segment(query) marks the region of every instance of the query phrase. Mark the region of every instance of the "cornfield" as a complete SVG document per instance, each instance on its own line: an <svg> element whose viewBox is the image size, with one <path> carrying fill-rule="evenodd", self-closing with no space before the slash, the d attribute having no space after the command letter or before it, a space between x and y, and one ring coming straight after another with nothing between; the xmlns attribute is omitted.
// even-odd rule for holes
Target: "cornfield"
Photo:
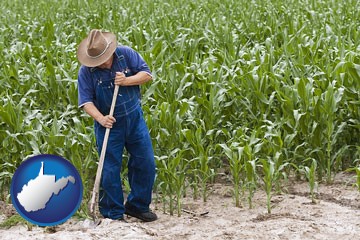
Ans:
<svg viewBox="0 0 360 240"><path fill-rule="evenodd" d="M84 200L78 214L85 216L96 172L98 156L96 152L93 130L93 120L77 107L77 71L80 66L76 58L77 45L94 27L116 33L119 43L133 48L141 54L152 70L154 81L141 87L144 115L152 136L157 166L157 175L154 189L166 212L181 214L181 198L188 194L207 201L209 186L223 176L233 185L234 205L244 205L243 199L247 198L250 208L253 192L265 189L270 203L271 194L281 190L283 182L291 175L311 181L310 186L316 181L331 183L338 172L348 170L359 176L360 148L360 3L356 0L335 1L331 0L268 0L178 1L156 0L131 1L35 0L3 0L0 17L0 59L0 136L1 148L0 199L9 201L9 188L13 174L22 161L31 156L43 153L60 155L71 161L81 174L84 188ZM122 175L127 190L126 157ZM360 189L359 180L353 179Z"/></svg>

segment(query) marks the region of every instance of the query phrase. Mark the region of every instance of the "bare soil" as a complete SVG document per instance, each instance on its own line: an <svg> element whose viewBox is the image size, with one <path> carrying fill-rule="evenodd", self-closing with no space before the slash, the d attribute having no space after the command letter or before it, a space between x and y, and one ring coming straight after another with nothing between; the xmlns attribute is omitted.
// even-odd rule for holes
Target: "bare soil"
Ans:
<svg viewBox="0 0 360 240"><path fill-rule="evenodd" d="M309 194L309 188L307 182L293 182L287 185L285 193L273 195L272 200L272 213L268 215L266 205L266 194L258 189L253 199L253 209L249 209L245 199L241 208L235 207L234 200L231 196L231 186L224 184L215 184L211 186L208 201L204 203L201 199L195 200L188 198L183 199L182 214L179 218L176 214L172 216L164 212L160 203L152 206L159 218L156 222L144 223L134 218L126 217L127 222L121 222L108 219L103 219L100 225L94 228L90 226L91 220L80 221L73 218L49 231L49 229L34 226L30 232L25 224L19 224L8 229L0 229L0 239L133 239L191 239L195 240L204 239L292 239L343 239L360 239L360 193L354 185L355 181L354 176L342 173L337 175L335 182L331 185L319 184L317 191L317 202L312 204ZM0 222L10 215L14 214L14 210L3 204L0 208Z"/></svg>

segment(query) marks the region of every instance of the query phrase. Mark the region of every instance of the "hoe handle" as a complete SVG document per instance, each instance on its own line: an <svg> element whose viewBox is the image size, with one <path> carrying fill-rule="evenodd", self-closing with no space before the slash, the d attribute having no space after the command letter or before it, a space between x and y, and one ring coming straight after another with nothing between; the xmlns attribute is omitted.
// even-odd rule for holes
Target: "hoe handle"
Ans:
<svg viewBox="0 0 360 240"><path fill-rule="evenodd" d="M95 210L96 206L98 203L99 190L101 177L103 168L104 161L107 145L108 140L110 132L110 128L106 128L106 130L104 138L101 152L97 170L96 177L92 194L91 202L90 207L90 213L95 214ZM113 97L109 115L112 116L114 111L115 106L119 88L119 85L115 85Z"/></svg>

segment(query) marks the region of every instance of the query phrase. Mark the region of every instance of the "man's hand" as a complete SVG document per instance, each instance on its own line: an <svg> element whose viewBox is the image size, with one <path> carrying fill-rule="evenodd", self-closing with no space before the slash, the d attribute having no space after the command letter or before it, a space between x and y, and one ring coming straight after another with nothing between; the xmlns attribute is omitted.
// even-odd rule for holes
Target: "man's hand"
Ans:
<svg viewBox="0 0 360 240"><path fill-rule="evenodd" d="M126 86L127 84L127 78L124 73L120 72L117 72L115 78L115 84L121 86Z"/></svg>
<svg viewBox="0 0 360 240"><path fill-rule="evenodd" d="M116 120L113 116L105 115L107 116L103 116L100 120L99 122L103 127L108 128L112 128L114 122L115 124Z"/></svg>
<svg viewBox="0 0 360 240"><path fill-rule="evenodd" d="M114 117L107 115L105 116L101 113L99 111L91 101L90 103L86 103L83 107L86 113L87 113L92 117L93 117L95 121L96 121L104 127L107 128L112 128L113 123L117 121L116 120Z"/></svg>

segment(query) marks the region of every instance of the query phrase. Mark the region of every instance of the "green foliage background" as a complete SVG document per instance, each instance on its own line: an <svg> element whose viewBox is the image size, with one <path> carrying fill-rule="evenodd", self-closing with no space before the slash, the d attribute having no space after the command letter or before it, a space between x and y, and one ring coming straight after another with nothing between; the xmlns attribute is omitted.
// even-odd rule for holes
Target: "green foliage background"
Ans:
<svg viewBox="0 0 360 240"><path fill-rule="evenodd" d="M189 186L196 194L201 190L206 201L206 187L221 169L230 169L231 180L235 187L239 184L250 190L259 183L268 162L275 167L275 183L280 181L289 172L310 165L313 158L318 163L317 173L319 182L324 176L329 183L338 171L358 167L360 156L360 47L359 2L355 0L334 1L330 0L268 0L178 1L156 0L131 1L35 0L3 0L0 12L0 129L1 155L0 191L3 198L7 198L12 175L21 162L32 155L47 153L61 155L70 160L81 173L84 184L84 199L88 201L96 169L97 157L91 119L77 108L77 71L79 67L76 57L77 45L91 29L98 28L116 33L119 43L130 46L140 52L153 71L154 81L142 87L144 112L153 140L158 169L156 190L168 196L164 201L180 200L182 192ZM86 213L86 203L81 210Z"/></svg>

